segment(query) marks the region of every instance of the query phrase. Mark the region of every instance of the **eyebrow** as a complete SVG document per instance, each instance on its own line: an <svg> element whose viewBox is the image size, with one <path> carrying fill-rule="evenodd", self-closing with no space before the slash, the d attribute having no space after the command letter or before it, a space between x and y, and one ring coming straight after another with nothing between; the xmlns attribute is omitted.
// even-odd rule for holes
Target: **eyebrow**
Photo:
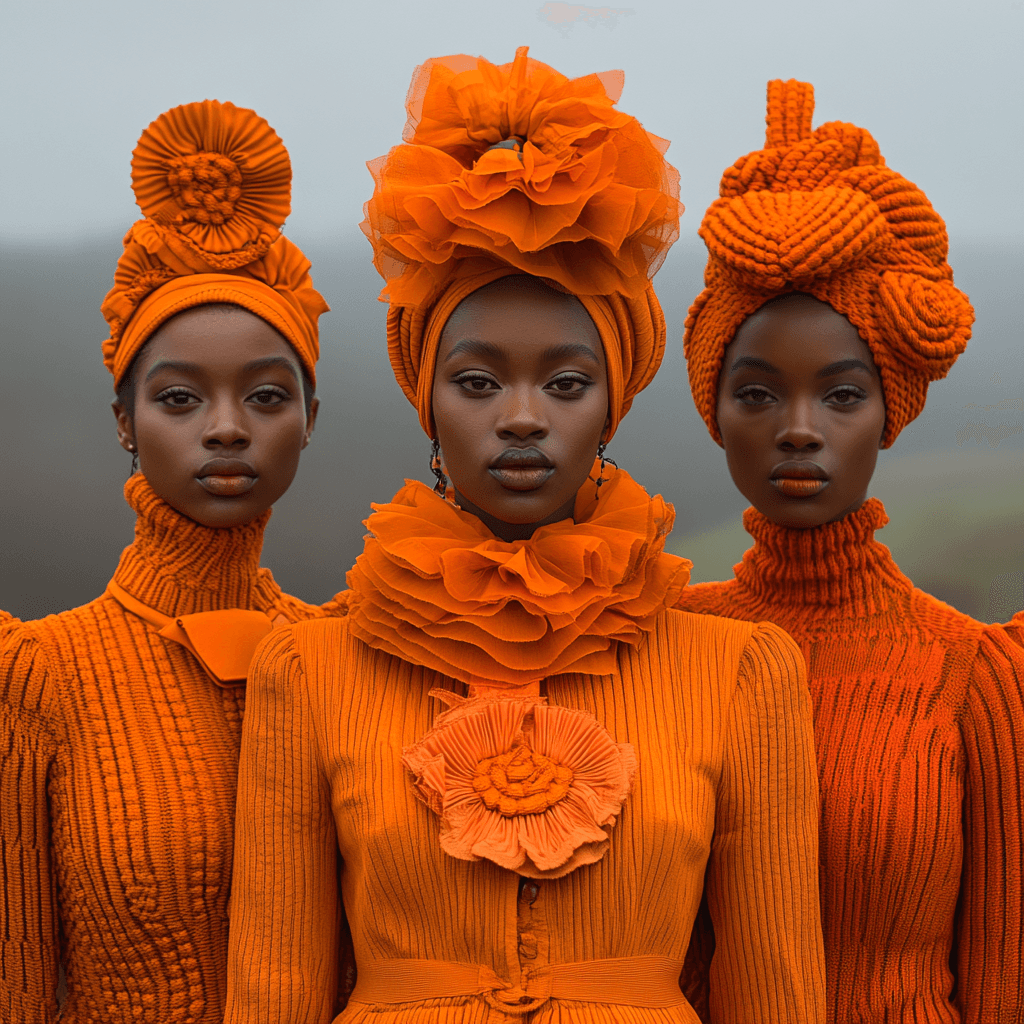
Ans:
<svg viewBox="0 0 1024 1024"><path fill-rule="evenodd" d="M271 356L246 363L242 372L250 372L273 368L285 368L298 383L298 375L292 362L284 356ZM152 366L145 378L146 383L162 370L169 370L187 373L194 373L201 372L203 368L199 364L185 361L167 360L160 360Z"/></svg>
<svg viewBox="0 0 1024 1024"><path fill-rule="evenodd" d="M469 338L457 342L445 358L445 363L458 355L467 354L499 360L507 359L508 351L500 346L488 341ZM572 357L581 357L589 359L596 364L600 364L600 359L591 347L579 342L568 342L550 347L543 352L542 359L546 361L555 361Z"/></svg>
<svg viewBox="0 0 1024 1024"><path fill-rule="evenodd" d="M860 359L852 358L832 363L815 373L816 378L824 378L836 375L852 369L861 369L872 374L871 368ZM731 373L743 368L753 368L777 376L782 376L782 371L766 360L748 356L737 359L730 368Z"/></svg>

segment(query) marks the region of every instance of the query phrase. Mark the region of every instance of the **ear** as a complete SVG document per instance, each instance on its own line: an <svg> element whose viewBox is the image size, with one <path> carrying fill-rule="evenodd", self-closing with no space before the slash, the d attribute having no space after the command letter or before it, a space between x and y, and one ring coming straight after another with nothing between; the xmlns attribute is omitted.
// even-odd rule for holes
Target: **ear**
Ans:
<svg viewBox="0 0 1024 1024"><path fill-rule="evenodd" d="M137 448L135 440L134 425L120 401L116 400L110 405L115 416L118 443L127 451L134 454Z"/></svg>
<svg viewBox="0 0 1024 1024"><path fill-rule="evenodd" d="M305 432L302 445L303 451L309 443L314 429L320 404L319 397L313 397L310 404L310 410L307 419Z"/></svg>

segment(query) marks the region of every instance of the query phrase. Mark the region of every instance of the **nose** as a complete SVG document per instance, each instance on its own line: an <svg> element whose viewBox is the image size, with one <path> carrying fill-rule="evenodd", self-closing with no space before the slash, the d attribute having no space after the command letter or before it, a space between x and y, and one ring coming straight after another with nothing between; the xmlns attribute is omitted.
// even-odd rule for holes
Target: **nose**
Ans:
<svg viewBox="0 0 1024 1024"><path fill-rule="evenodd" d="M239 403L227 400L211 403L208 417L204 426L202 441L204 447L208 449L220 449L244 450L251 444L251 436L244 410Z"/></svg>
<svg viewBox="0 0 1024 1024"><path fill-rule="evenodd" d="M817 404L814 400L797 400L789 403L785 409L776 438L777 449L787 452L819 451L824 447L825 439L815 416Z"/></svg>
<svg viewBox="0 0 1024 1024"><path fill-rule="evenodd" d="M545 437L549 431L549 424L545 414L543 400L536 387L524 385L508 388L502 398L498 417L495 426L496 433L504 440L516 439L525 440L529 438L538 439Z"/></svg>

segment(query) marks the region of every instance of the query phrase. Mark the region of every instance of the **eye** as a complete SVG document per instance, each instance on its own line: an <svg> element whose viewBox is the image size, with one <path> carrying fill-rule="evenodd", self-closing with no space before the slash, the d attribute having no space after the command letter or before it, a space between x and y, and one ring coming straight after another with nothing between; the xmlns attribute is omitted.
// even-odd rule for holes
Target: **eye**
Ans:
<svg viewBox="0 0 1024 1024"><path fill-rule="evenodd" d="M478 372L466 372L455 377L454 382L463 390L475 396L484 395L500 389L500 385L491 377Z"/></svg>
<svg viewBox="0 0 1024 1024"><path fill-rule="evenodd" d="M191 392L184 388L180 387L176 387L167 389L156 396L155 401L171 408L188 408L200 403L201 400Z"/></svg>
<svg viewBox="0 0 1024 1024"><path fill-rule="evenodd" d="M292 396L287 391L277 386L268 385L258 389L249 396L248 400L258 405L266 407L278 405L289 400Z"/></svg>
<svg viewBox="0 0 1024 1024"><path fill-rule="evenodd" d="M776 398L764 387L757 385L748 385L738 389L735 393L735 397L745 404L753 406L772 404Z"/></svg>
<svg viewBox="0 0 1024 1024"><path fill-rule="evenodd" d="M567 397L576 398L581 396L592 386L593 382L590 378L580 374L565 373L554 378L545 388L560 397Z"/></svg>
<svg viewBox="0 0 1024 1024"><path fill-rule="evenodd" d="M827 394L826 400L835 404L848 406L856 404L866 399L867 395L864 391L851 385L844 385L834 389Z"/></svg>

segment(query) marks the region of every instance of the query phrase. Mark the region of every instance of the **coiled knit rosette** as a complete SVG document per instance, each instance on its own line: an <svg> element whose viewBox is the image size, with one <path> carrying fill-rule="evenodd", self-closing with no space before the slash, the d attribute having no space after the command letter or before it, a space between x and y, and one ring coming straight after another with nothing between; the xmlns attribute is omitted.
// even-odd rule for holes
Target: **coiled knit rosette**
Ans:
<svg viewBox="0 0 1024 1024"><path fill-rule="evenodd" d="M641 295L679 233L678 173L663 158L669 143L645 131L635 119L614 109L624 78L617 72L570 79L529 56L522 46L511 64L495 66L483 59L459 55L430 60L415 72L407 101L409 119L400 145L369 165L376 184L361 227L374 248L374 263L387 283L380 297L394 306L425 308L438 297L460 259L477 259L551 279L577 295Z"/></svg>
<svg viewBox="0 0 1024 1024"><path fill-rule="evenodd" d="M675 515L659 495L653 499L623 471L605 468L605 481L595 499L596 471L577 499L575 519L540 527L530 539L508 543L495 538L479 519L458 509L421 483L409 481L388 505L374 505L363 552L347 577L352 596L349 617L350 631L370 646L463 681L513 689L565 671L607 675L616 669L617 641L637 646L688 581L690 562L663 551Z"/></svg>
<svg viewBox="0 0 1024 1024"><path fill-rule="evenodd" d="M274 326L295 349L312 381L319 353L318 317L329 308L311 282L309 260L280 233L290 209L291 164L282 142L266 122L250 110L209 100L177 107L158 117L143 134L132 158L133 184L138 204L146 216L128 230L112 287L101 308L111 333L103 345L104 362L118 383L149 336L166 320L185 309L208 303L231 303L247 309Z"/></svg>
<svg viewBox="0 0 1024 1024"><path fill-rule="evenodd" d="M697 405L713 437L720 441L716 418L718 380L724 351L744 319L772 298L790 291L807 292L847 316L870 348L881 377L887 409L884 443L887 447L923 407L929 382L944 377L968 341L974 313L965 295L953 287L945 225L920 189L886 166L875 141L865 129L835 121L812 131L813 89L807 82L769 82L766 147L741 158L723 174L719 198L707 209L700 231L709 251L704 290L690 309L684 336L691 388Z"/></svg>
<svg viewBox="0 0 1024 1024"><path fill-rule="evenodd" d="M417 796L441 818L440 846L449 856L470 861L485 859L530 878L557 878L602 859L609 845L604 826L612 825L629 793L636 770L636 757L631 745L616 743L605 728L586 712L551 706L542 697L475 698L467 700L445 690L432 690L431 694L453 706L438 716L428 735L404 751L403 763L412 775Z"/></svg>

